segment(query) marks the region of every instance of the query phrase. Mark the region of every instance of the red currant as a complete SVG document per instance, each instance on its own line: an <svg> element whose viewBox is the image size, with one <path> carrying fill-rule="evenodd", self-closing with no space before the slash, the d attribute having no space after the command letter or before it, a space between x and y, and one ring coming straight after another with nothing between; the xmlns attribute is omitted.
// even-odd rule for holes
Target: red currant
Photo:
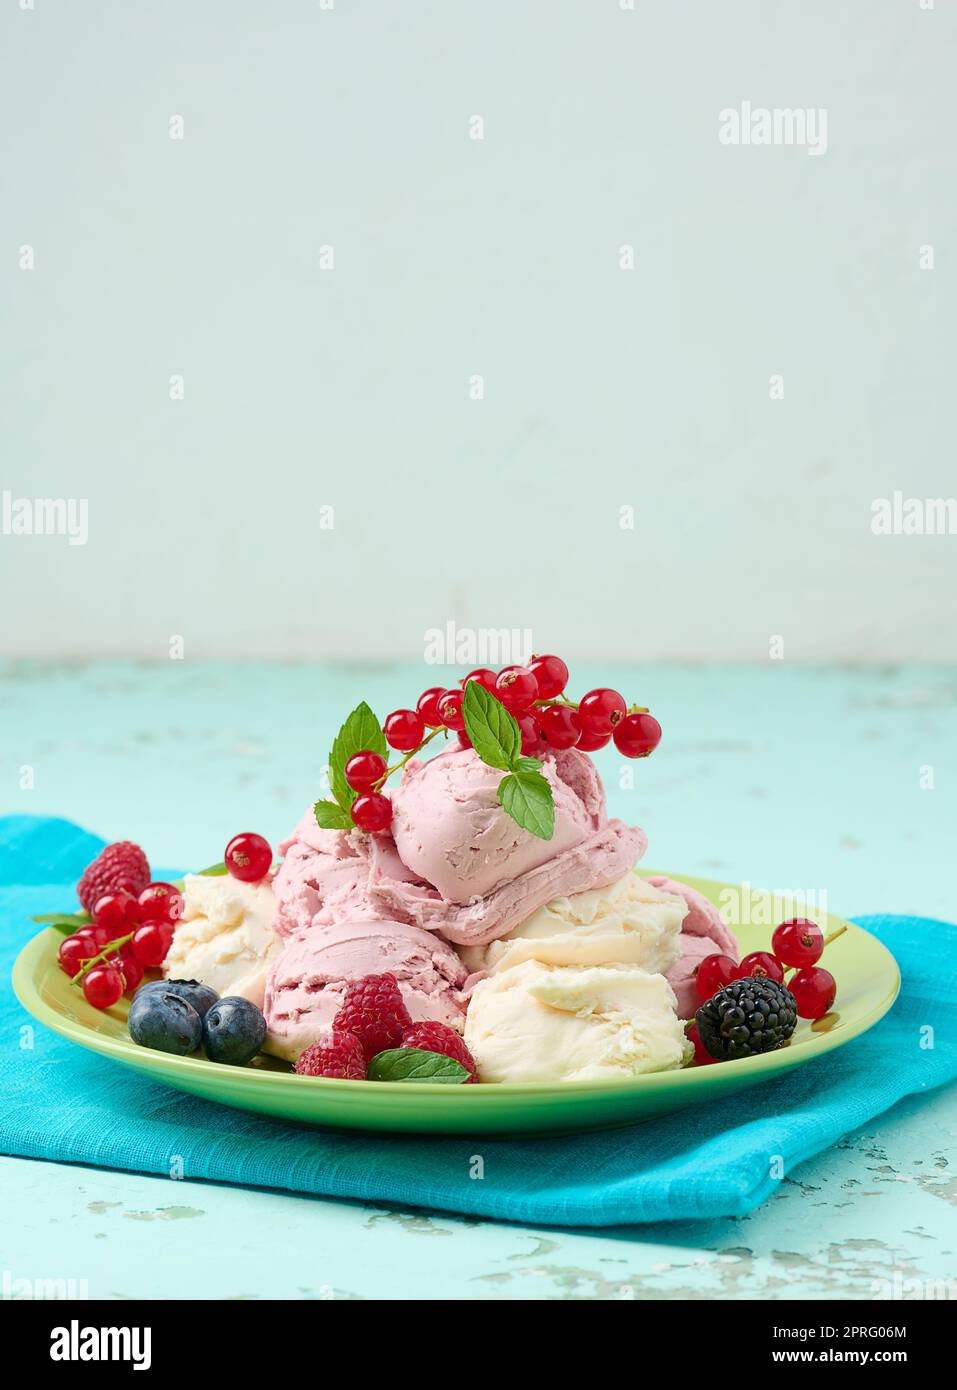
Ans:
<svg viewBox="0 0 957 1390"><path fill-rule="evenodd" d="M387 763L381 755L373 751L363 750L355 754L346 762L344 771L347 784L358 793L368 791L386 775Z"/></svg>
<svg viewBox="0 0 957 1390"><path fill-rule="evenodd" d="M764 951L756 951L744 957L736 970L736 978L769 978L781 984L784 979L784 972L780 962L772 953Z"/></svg>
<svg viewBox="0 0 957 1390"><path fill-rule="evenodd" d="M408 752L418 747L424 738L425 724L421 715L414 710L406 709L399 709L388 715L383 726L385 737L390 746L399 751Z"/></svg>
<svg viewBox="0 0 957 1390"><path fill-rule="evenodd" d="M727 955L717 953L705 957L695 969L694 976L698 997L703 1001L710 999L717 991L734 979L738 967L733 958Z"/></svg>
<svg viewBox="0 0 957 1390"><path fill-rule="evenodd" d="M622 718L615 728L613 734L616 747L625 757L636 758L648 756L659 744L662 732L659 722L650 713L633 713Z"/></svg>
<svg viewBox="0 0 957 1390"><path fill-rule="evenodd" d="M627 708L624 698L617 692L609 688L596 688L585 695L579 703L578 714L584 732L597 736L611 735L614 729L625 717Z"/></svg>
<svg viewBox="0 0 957 1390"><path fill-rule="evenodd" d="M539 697L539 690L536 678L530 668L522 666L510 666L503 669L496 678L494 693L504 706L514 714L525 713Z"/></svg>
<svg viewBox="0 0 957 1390"><path fill-rule="evenodd" d="M131 894L124 892L106 894L99 898L94 905L93 915L96 925L108 933L110 939L127 934L132 930L138 917L138 901Z"/></svg>
<svg viewBox="0 0 957 1390"><path fill-rule="evenodd" d="M142 980L145 972L143 964L133 951L130 944L121 948L117 958L117 966L121 970L125 983L125 992L132 993L138 987Z"/></svg>
<svg viewBox="0 0 957 1390"><path fill-rule="evenodd" d="M701 1040L697 1024L695 1023L690 1026L687 1031L687 1036L694 1046L694 1061L699 1064L710 1064L717 1061L705 1048Z"/></svg>
<svg viewBox="0 0 957 1390"><path fill-rule="evenodd" d="M374 792L366 792L357 797L351 807L352 820L359 829L369 833L380 833L386 831L391 826L393 811L391 800L382 794Z"/></svg>
<svg viewBox="0 0 957 1390"><path fill-rule="evenodd" d="M94 966L83 979L82 986L85 997L92 1006L99 1009L109 1008L117 1002L124 992L125 982L122 974L112 963Z"/></svg>
<svg viewBox="0 0 957 1390"><path fill-rule="evenodd" d="M542 733L548 744L555 748L562 749L575 746L581 736L581 726L576 712L563 706L550 706L541 711L540 724Z"/></svg>
<svg viewBox="0 0 957 1390"><path fill-rule="evenodd" d="M183 896L174 885L164 882L152 882L144 889L137 900L139 909L138 920L166 921L172 923L178 921L182 915L184 904Z"/></svg>
<svg viewBox="0 0 957 1390"><path fill-rule="evenodd" d="M772 949L780 961L787 966L806 967L814 965L820 957L824 948L824 938L822 930L818 925L806 918L794 918L781 923L775 930L772 937Z"/></svg>
<svg viewBox="0 0 957 1390"><path fill-rule="evenodd" d="M272 861L272 852L269 843L260 835L250 832L244 832L233 837L226 848L224 858L231 875L241 881L250 882L258 882L268 874Z"/></svg>
<svg viewBox="0 0 957 1390"><path fill-rule="evenodd" d="M538 698L551 699L561 694L566 687L569 676L568 667L562 659L553 655L535 655L528 664L537 681L539 694Z"/></svg>
<svg viewBox="0 0 957 1390"><path fill-rule="evenodd" d="M136 931L131 942L132 951L143 965L149 967L159 967L165 959L173 940L173 928L169 923L161 921L144 922Z"/></svg>
<svg viewBox="0 0 957 1390"><path fill-rule="evenodd" d="M489 668L476 668L467 675L462 683L463 687L471 681L476 681L491 693L495 693L495 686L497 675L495 671Z"/></svg>
<svg viewBox="0 0 957 1390"><path fill-rule="evenodd" d="M575 747L581 751L588 752L596 751L606 746L611 741L611 734L599 735L583 731Z"/></svg>
<svg viewBox="0 0 957 1390"><path fill-rule="evenodd" d="M81 928L74 934L88 944L90 956L95 955L102 951L112 938L109 931L105 928L95 923Z"/></svg>
<svg viewBox="0 0 957 1390"><path fill-rule="evenodd" d="M444 725L450 729L460 732L465 729L465 721L462 712L462 705L463 695L461 690L447 690L438 702L438 712Z"/></svg>
<svg viewBox="0 0 957 1390"><path fill-rule="evenodd" d="M58 954L58 960L61 968L71 978L75 976L84 962L99 953L88 940L74 934L65 938L60 944Z"/></svg>
<svg viewBox="0 0 957 1390"><path fill-rule="evenodd" d="M521 734L521 752L523 756L536 757L544 750L544 742L538 720L530 713L516 717Z"/></svg>
<svg viewBox="0 0 957 1390"><path fill-rule="evenodd" d="M445 687L433 687L423 692L416 705L416 710L426 726L433 728L441 726L442 721L438 714L438 703L445 691Z"/></svg>
<svg viewBox="0 0 957 1390"><path fill-rule="evenodd" d="M787 987L795 997L798 1015L807 1019L819 1019L830 1010L836 997L837 987L835 979L826 969L819 967L810 967L799 971L788 980Z"/></svg>

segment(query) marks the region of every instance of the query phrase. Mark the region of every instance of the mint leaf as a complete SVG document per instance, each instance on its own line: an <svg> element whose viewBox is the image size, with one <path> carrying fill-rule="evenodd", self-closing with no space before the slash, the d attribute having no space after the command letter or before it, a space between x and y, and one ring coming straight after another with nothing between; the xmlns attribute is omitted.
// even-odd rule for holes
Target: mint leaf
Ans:
<svg viewBox="0 0 957 1390"><path fill-rule="evenodd" d="M91 922L90 914L84 911L75 914L56 912L36 915L30 919L37 923L51 926L65 934L70 934Z"/></svg>
<svg viewBox="0 0 957 1390"><path fill-rule="evenodd" d="M319 800L314 807L314 812L317 825L324 829L353 829L353 824L350 814L332 801Z"/></svg>
<svg viewBox="0 0 957 1390"><path fill-rule="evenodd" d="M515 763L512 770L519 772L531 772L540 771L544 765L542 761L538 759L530 757L520 757Z"/></svg>
<svg viewBox="0 0 957 1390"><path fill-rule="evenodd" d="M386 742L376 715L365 702L361 702L345 721L334 741L329 761L332 791L335 800L344 812L348 812L357 794L346 782L344 770L346 762L357 752L368 750L387 756Z"/></svg>
<svg viewBox="0 0 957 1390"><path fill-rule="evenodd" d="M537 771L521 771L510 774L502 779L498 787L498 798L506 812L517 824L542 840L550 840L554 832L554 805L551 787L546 778Z"/></svg>
<svg viewBox="0 0 957 1390"><path fill-rule="evenodd" d="M221 861L198 872L198 876L223 876L227 874L228 870L225 862Z"/></svg>
<svg viewBox="0 0 957 1390"><path fill-rule="evenodd" d="M462 708L467 733L479 757L487 765L506 771L511 770L520 754L521 746L521 734L517 721L498 699L476 681L469 681L464 688Z"/></svg>
<svg viewBox="0 0 957 1390"><path fill-rule="evenodd" d="M416 1048L398 1048L384 1051L373 1057L368 1066L368 1079L375 1081L426 1081L452 1084L465 1082L469 1075L467 1069L454 1059L441 1054Z"/></svg>

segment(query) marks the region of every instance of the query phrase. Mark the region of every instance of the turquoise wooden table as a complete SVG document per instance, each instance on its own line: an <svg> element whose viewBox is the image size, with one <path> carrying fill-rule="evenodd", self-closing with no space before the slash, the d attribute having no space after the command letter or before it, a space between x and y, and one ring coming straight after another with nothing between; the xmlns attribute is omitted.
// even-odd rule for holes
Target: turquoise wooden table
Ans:
<svg viewBox="0 0 957 1390"><path fill-rule="evenodd" d="M382 1207L12 1159L0 1159L0 1267L16 1277L48 1275L85 1280L91 1297L502 1298L869 1298L922 1281L939 1290L957 1276L957 1086L903 1104L794 1172L765 1206L743 1219L589 1232L520 1227ZM947 668L854 671L798 668L772 662L762 668L576 668L575 687L609 682L656 711L666 731L660 751L623 780L617 757L598 754L613 812L649 830L648 862L672 870L822 894L839 915L891 910L957 919L952 863L957 810L957 677ZM363 696L382 714L453 673L421 668L371 670L171 662L163 665L9 666L0 669L0 811L66 815L110 839L129 837L145 844L154 862L191 866L217 859L232 832L256 828L276 843L319 792L326 753L340 718ZM183 1249L215 1252L216 1260L184 1258Z"/></svg>

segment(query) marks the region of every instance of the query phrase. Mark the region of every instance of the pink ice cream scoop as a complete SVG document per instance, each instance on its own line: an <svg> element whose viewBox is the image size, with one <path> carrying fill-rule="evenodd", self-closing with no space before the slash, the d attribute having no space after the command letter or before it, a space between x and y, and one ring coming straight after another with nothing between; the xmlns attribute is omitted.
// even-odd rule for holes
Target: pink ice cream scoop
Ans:
<svg viewBox="0 0 957 1390"><path fill-rule="evenodd" d="M586 840L604 823L604 798L597 775L590 775L581 754L546 758L542 771L551 786L555 807L555 828L551 840L544 840L523 829L503 811L496 792L505 773L484 763L472 749L453 749L427 761L411 762L393 796L392 837L401 860L416 877L432 885L447 902L463 905L537 868Z"/></svg>
<svg viewBox="0 0 957 1390"><path fill-rule="evenodd" d="M496 790L504 773L484 765L472 749L455 749L426 762L411 762L392 796L394 809L392 835L318 830L311 810L281 849L286 857L273 883L278 905L277 931L286 935L355 918L406 922L436 933L457 944L484 944L504 934L552 899L607 886L623 877L643 855L648 841L643 831L607 817L603 788L592 760L574 749L546 755L543 771L552 788L555 807L555 832L547 842L516 825L499 804Z"/></svg>
<svg viewBox="0 0 957 1390"><path fill-rule="evenodd" d="M462 1031L465 1004L460 992L468 974L454 950L437 936L405 923L377 920L340 923L333 927L317 927L290 938L267 976L264 1005L267 1027L266 1052L292 1060L331 1026L349 982L370 974L393 973L413 1022L438 1021Z"/></svg>
<svg viewBox="0 0 957 1390"><path fill-rule="evenodd" d="M294 832L278 848L284 859L274 879L278 911L275 929L281 937L300 933L314 925L326 925L352 918L375 919L386 915L374 903L368 893L369 867L368 837L358 833L319 829L311 807Z"/></svg>
<svg viewBox="0 0 957 1390"><path fill-rule="evenodd" d="M682 923L681 952L679 959L666 976L675 992L678 1003L678 1015L683 1018L692 1017L701 1001L698 997L695 984L695 973L703 958L713 954L727 954L737 961L740 957L738 943L711 902L696 890L687 885L662 876L649 876L647 881L662 891L682 897L688 905L688 912Z"/></svg>
<svg viewBox="0 0 957 1390"><path fill-rule="evenodd" d="M592 759L572 750L546 754L542 771L551 786L556 811L553 838L544 841L517 825L498 803L497 788L504 773L483 763L472 749L456 749L424 763L411 763L393 797L392 842L379 837L371 847L370 887L374 897L396 913L459 944L482 944L503 935L553 898L609 885L626 874L643 854L647 841L643 831L607 818L604 792Z"/></svg>

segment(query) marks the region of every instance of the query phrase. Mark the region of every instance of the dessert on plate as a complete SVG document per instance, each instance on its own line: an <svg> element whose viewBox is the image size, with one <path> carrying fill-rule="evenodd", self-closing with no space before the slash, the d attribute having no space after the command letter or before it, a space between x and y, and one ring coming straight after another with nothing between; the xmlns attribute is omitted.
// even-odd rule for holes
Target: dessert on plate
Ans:
<svg viewBox="0 0 957 1390"><path fill-rule="evenodd" d="M222 864L175 884L151 883L146 856L128 841L107 848L79 883L84 912L61 948L61 963L94 1006L107 1008L133 992L129 1026L134 1041L185 1055L203 1046L209 1058L240 1065L262 1051L292 1063L303 1078L461 1083L597 1082L748 1056L786 1044L800 1015L819 1018L834 1003L834 978L816 964L826 941L816 924L797 918L778 927L769 950L741 958L735 937L712 904L688 884L637 871L648 844L644 830L608 816L602 781L590 754L611 743L626 758L645 758L657 747L662 731L652 714L605 687L571 701L566 663L547 655L522 666L473 671L454 689L431 688L411 708L392 712L382 725L364 702L345 720L330 754L331 797L314 803L279 847L279 864L263 837L247 832L230 840ZM144 984L145 970L163 972Z"/></svg>

